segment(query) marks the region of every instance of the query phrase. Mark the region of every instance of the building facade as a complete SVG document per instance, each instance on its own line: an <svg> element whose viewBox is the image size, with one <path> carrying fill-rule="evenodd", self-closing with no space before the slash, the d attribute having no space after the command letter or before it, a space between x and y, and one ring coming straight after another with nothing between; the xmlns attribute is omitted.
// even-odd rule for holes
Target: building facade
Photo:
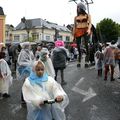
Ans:
<svg viewBox="0 0 120 120"><path fill-rule="evenodd" d="M22 18L20 23L16 26L14 30L13 30L11 35L13 40L11 41L18 41L20 42L25 41L40 42L42 41L53 42L58 39L60 39L66 42L71 42L72 40L72 33L66 26L62 26L58 25L55 23L50 22L42 19L41 18L33 19L26 20L25 18Z"/></svg>

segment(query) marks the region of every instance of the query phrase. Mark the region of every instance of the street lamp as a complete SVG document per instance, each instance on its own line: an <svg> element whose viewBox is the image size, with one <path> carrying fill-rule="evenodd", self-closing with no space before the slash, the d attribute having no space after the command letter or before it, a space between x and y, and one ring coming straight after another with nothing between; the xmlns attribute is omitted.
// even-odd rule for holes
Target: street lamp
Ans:
<svg viewBox="0 0 120 120"><path fill-rule="evenodd" d="M46 19L42 20L41 18L41 22L42 34L42 41L44 41L44 29L46 28L45 23Z"/></svg>
<svg viewBox="0 0 120 120"><path fill-rule="evenodd" d="M44 25L42 23L42 41L44 41Z"/></svg>
<svg viewBox="0 0 120 120"><path fill-rule="evenodd" d="M92 0L88 2L88 0L84 0L87 6L88 14L89 12L89 4L93 4L93 1Z"/></svg>
<svg viewBox="0 0 120 120"><path fill-rule="evenodd" d="M22 19L21 17L21 22L24 23L25 27L25 29L27 32L27 39L29 42L29 34L31 25L30 27L30 21L26 20L26 18L24 16Z"/></svg>

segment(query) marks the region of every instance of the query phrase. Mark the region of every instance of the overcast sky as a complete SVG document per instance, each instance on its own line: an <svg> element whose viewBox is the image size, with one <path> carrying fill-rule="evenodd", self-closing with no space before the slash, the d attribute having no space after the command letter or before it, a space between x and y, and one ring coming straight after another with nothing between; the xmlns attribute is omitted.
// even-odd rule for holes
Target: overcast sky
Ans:
<svg viewBox="0 0 120 120"><path fill-rule="evenodd" d="M69 2L69 0L0 0L0 5L3 9L6 16L6 24L11 24L15 26L19 24L21 20L22 17L26 17L26 19L30 19L39 18L45 19L51 22L57 23L57 24L61 25L65 24L65 25L69 24L73 24L74 17L76 14L76 4L73 2ZM116 22L120 24L120 0L114 0L114 2L111 0L93 0L94 3L89 5L89 8L92 19L92 23L95 25L101 20L105 18L110 18ZM81 0L77 0L79 1Z"/></svg>

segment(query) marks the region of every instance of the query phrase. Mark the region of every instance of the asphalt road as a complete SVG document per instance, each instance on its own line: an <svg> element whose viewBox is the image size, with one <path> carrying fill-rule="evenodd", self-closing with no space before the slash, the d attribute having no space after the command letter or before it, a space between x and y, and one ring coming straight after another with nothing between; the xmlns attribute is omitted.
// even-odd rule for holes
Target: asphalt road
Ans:
<svg viewBox="0 0 120 120"><path fill-rule="evenodd" d="M103 79L103 75L101 78L97 78L97 71L93 68L95 67L90 67L86 69L84 68L77 68L75 63L69 65L69 69L67 73L66 72L66 77L67 81L70 81L68 86L65 88L68 94L70 99L70 103L67 109L67 116L68 120L120 120L120 113L119 115L120 109L120 81L116 79L116 81L112 82L111 82L109 78L108 81L104 81Z"/></svg>
<svg viewBox="0 0 120 120"><path fill-rule="evenodd" d="M67 81L67 85L63 86L64 89L68 95L70 100L70 102L65 112L66 114L67 120L120 120L120 82L117 80L113 82L110 82L109 78L107 82L105 82L102 77L98 79L97 76L97 72L94 68L93 66L88 68L84 68L83 64L81 69L76 67L76 62L70 62L67 67L65 71L65 80ZM21 107L20 101L20 97L22 82L20 81L14 80L12 85L10 89L10 93L11 97L7 99L4 99L0 100L0 120L26 120L26 115L27 113L26 108ZM58 82L60 82L60 76L58 76Z"/></svg>

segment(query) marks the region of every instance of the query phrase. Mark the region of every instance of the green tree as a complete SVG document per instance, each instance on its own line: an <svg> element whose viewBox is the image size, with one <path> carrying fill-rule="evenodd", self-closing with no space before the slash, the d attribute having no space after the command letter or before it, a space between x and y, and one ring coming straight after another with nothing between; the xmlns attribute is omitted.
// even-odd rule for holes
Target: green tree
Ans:
<svg viewBox="0 0 120 120"><path fill-rule="evenodd" d="M117 23L116 25L118 30L118 36L120 36L120 24Z"/></svg>
<svg viewBox="0 0 120 120"><path fill-rule="evenodd" d="M97 33L98 37L101 42L111 42L113 40L117 41L119 33L120 26L115 22L111 19L107 18L104 18L104 19L99 22L101 23L97 23L96 28Z"/></svg>

